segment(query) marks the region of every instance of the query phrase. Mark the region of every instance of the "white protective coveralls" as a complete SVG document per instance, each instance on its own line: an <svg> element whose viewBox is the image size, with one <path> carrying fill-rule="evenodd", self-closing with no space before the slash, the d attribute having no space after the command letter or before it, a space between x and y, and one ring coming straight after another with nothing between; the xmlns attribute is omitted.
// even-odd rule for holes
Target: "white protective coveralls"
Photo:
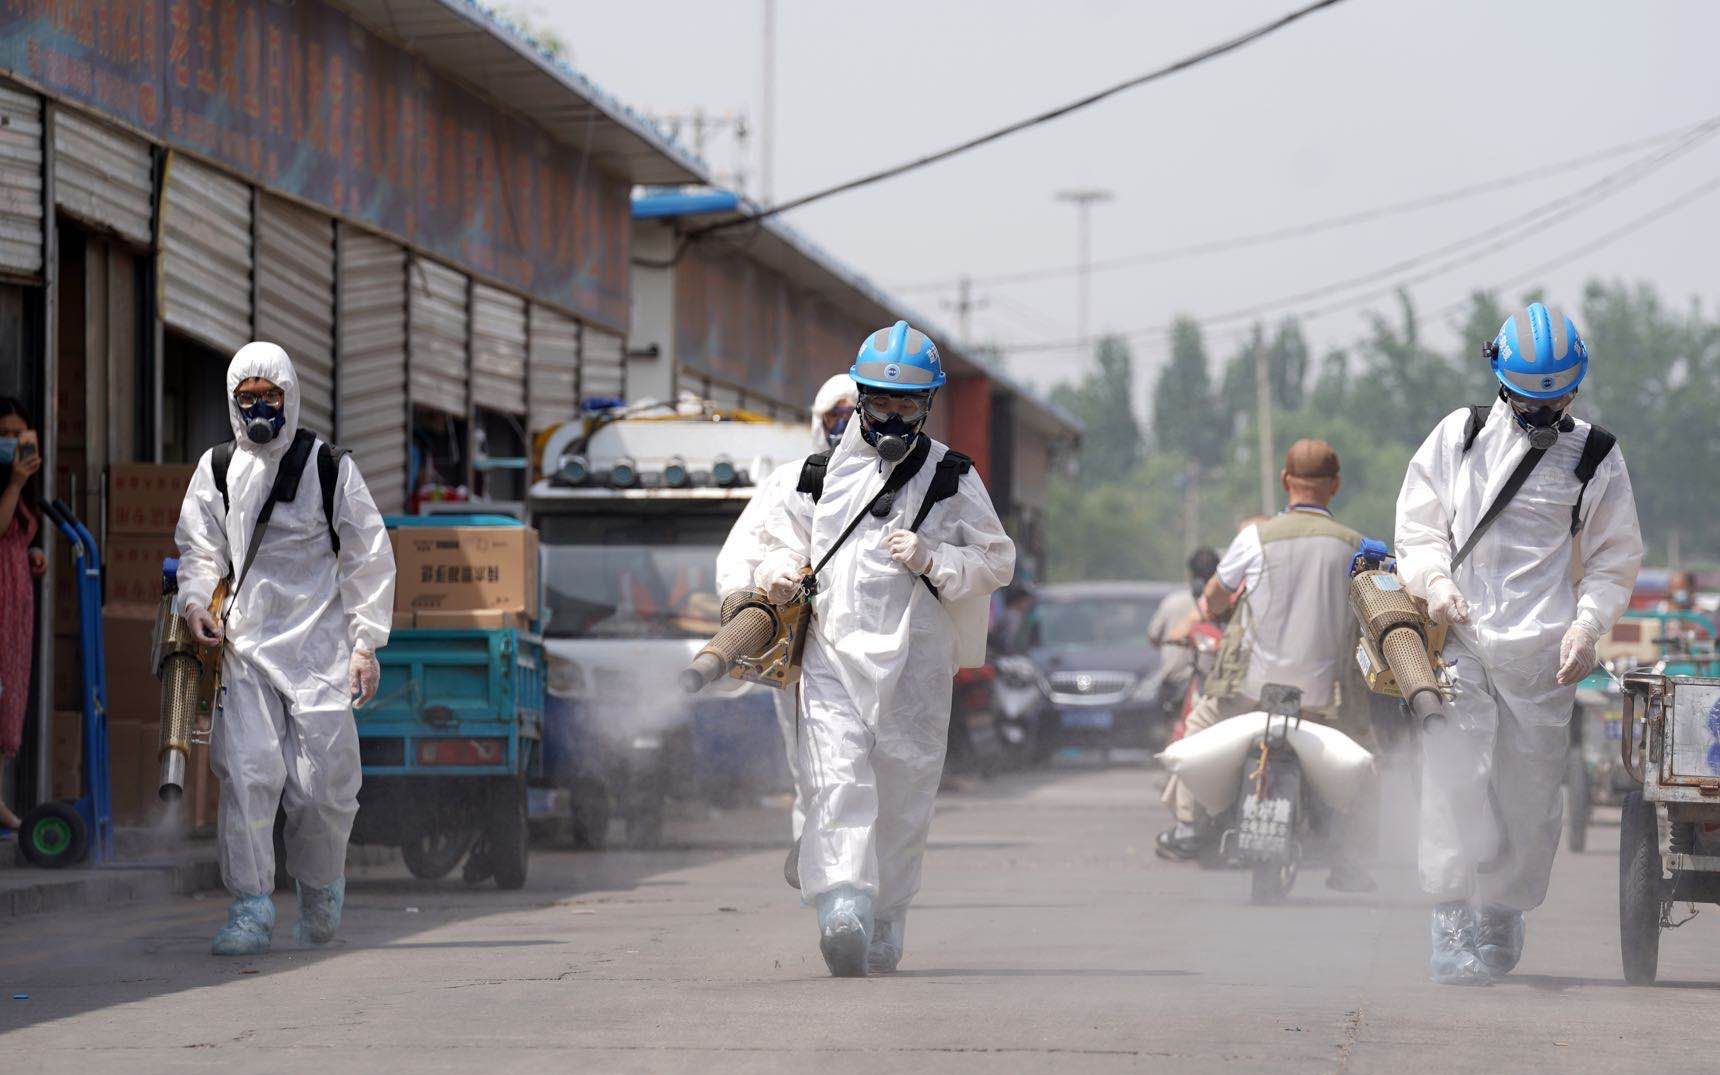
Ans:
<svg viewBox="0 0 1720 1075"><path fill-rule="evenodd" d="M377 651L388 642L395 577L395 563L383 521L351 456L341 457L332 521L341 541L338 561L332 547L313 450L292 502L278 502L236 602L226 619L223 675L225 707L213 730L210 761L220 783L218 851L225 885L236 897L268 894L275 888L273 826L278 803L286 809L286 869L304 886L322 888L342 878L361 776L358 740L348 692L349 662L355 644ZM208 452L201 457L187 491L177 527L179 601L208 607L218 581L241 567L256 521L299 424L300 384L286 352L272 343L255 342L238 350L228 369L225 387L236 444L226 476L230 507L225 519ZM232 392L253 376L267 379L285 392L285 425L269 443L260 446L248 440Z"/></svg>
<svg viewBox="0 0 1720 1075"><path fill-rule="evenodd" d="M946 750L953 681L958 655L955 621L942 603L1001 589L1013 576L1015 550L976 471L962 477L957 493L934 508L918 532L933 550L928 577L943 598L936 597L885 548L888 533L911 526L946 447L933 440L925 464L898 494L885 519L867 514L820 574L802 674L800 769L806 816L799 866L803 902L844 885L870 894L877 921L898 921L915 896ZM780 500L766 528L766 555L754 577L762 588L778 573L817 563L884 484L891 469L861 437L861 421L854 420L831 456L820 501L794 491Z"/></svg>
<svg viewBox="0 0 1720 1075"><path fill-rule="evenodd" d="M721 598L736 590L753 588L755 572L765 555L764 535L773 507L797 488L805 459L796 459L778 466L759 484L725 540L716 560L716 589ZM772 690L770 694L784 745L794 790L791 820L792 839L799 841L805 818L799 785L797 713L798 687L788 690ZM843 402L855 404L858 389L850 376L845 373L830 377L817 392L813 406L809 455L828 448L823 418Z"/></svg>
<svg viewBox="0 0 1720 1075"><path fill-rule="evenodd" d="M1453 627L1444 651L1457 690L1446 724L1423 734L1420 870L1424 890L1439 902L1472 899L1521 911L1536 908L1545 896L1561 828L1561 787L1577 686L1556 683L1562 637L1578 618L1604 638L1628 603L1644 551L1630 481L1618 446L1603 460L1582 499L1581 532L1574 550L1570 516L1581 486L1574 470L1591 426L1584 420L1560 437L1454 575L1450 562L1531 446L1505 400L1498 400L1469 452L1462 452L1468 409L1455 410L1434 429L1410 462L1397 504L1396 543L1400 573L1409 591L1424 598L1435 579L1449 577L1468 602L1470 623ZM1510 850L1493 872L1477 875L1476 865L1493 857L1501 845L1488 790L1492 784ZM1581 582L1572 582L1573 555L1580 566Z"/></svg>

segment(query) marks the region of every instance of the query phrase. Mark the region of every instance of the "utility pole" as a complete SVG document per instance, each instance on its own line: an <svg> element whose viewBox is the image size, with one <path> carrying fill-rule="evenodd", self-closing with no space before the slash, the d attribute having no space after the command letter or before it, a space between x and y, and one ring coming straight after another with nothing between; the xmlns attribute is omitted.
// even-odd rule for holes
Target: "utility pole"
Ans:
<svg viewBox="0 0 1720 1075"><path fill-rule="evenodd" d="M762 98L760 132L760 202L768 207L774 201L774 176L773 167L775 107L776 0L763 0L763 17Z"/></svg>
<svg viewBox="0 0 1720 1075"><path fill-rule="evenodd" d="M1269 516L1276 513L1277 487L1273 449L1272 406L1268 348L1264 339L1257 336L1254 343L1258 445L1262 513Z"/></svg>
<svg viewBox="0 0 1720 1075"><path fill-rule="evenodd" d="M1090 212L1093 204L1107 202L1114 198L1112 191L1096 188L1084 188L1057 192L1055 199L1075 204L1077 211L1077 250L1078 264L1077 287L1077 337L1084 350L1087 346L1090 309L1089 281L1091 260L1090 249Z"/></svg>
<svg viewBox="0 0 1720 1075"><path fill-rule="evenodd" d="M971 314L973 310L983 308L988 304L986 300L974 300L972 296L972 278L963 274L958 280L958 297L954 302L944 301L944 307L955 310L958 321L958 332L960 340L966 342L971 340Z"/></svg>

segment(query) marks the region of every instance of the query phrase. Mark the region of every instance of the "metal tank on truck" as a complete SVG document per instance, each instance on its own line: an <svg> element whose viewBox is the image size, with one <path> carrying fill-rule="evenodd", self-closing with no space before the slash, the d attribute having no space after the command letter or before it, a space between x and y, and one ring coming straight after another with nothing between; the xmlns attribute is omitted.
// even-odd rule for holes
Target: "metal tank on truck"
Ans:
<svg viewBox="0 0 1720 1075"><path fill-rule="evenodd" d="M582 421L554 428L535 446L538 475L529 493L528 511L542 538L547 603L546 776L571 792L575 840L585 846L604 846L612 815L623 820L630 844L649 847L659 843L668 797L694 796L723 805L789 787L768 687L726 678L694 697L683 692L677 678L720 625L721 607L715 588L716 554L759 483L773 468L808 455L805 427L684 396L678 403L598 406Z"/></svg>

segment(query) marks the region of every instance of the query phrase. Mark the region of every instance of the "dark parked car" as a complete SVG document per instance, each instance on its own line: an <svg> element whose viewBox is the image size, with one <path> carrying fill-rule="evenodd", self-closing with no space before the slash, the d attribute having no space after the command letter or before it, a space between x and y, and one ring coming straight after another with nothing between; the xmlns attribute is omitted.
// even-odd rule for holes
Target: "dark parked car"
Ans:
<svg viewBox="0 0 1720 1075"><path fill-rule="evenodd" d="M1148 627L1162 599L1182 587L1172 583L1114 581L1053 584L1040 587L1016 656L997 662L1002 687L1012 693L1032 696L1032 719L1020 722L1033 730L1030 753L1042 758L1065 746L1162 749L1169 741L1175 714L1167 714L1158 702L1159 653L1148 640Z"/></svg>

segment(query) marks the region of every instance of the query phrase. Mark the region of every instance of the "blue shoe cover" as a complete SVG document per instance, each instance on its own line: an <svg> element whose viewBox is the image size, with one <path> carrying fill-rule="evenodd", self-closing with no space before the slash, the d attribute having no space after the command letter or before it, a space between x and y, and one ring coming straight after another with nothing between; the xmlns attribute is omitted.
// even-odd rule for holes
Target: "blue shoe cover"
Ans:
<svg viewBox="0 0 1720 1075"><path fill-rule="evenodd" d="M340 923L345 891L345 878L340 878L327 887L318 888L296 883L300 914L294 929L294 939L299 945L311 944L318 945L325 944L332 940Z"/></svg>
<svg viewBox="0 0 1720 1075"><path fill-rule="evenodd" d="M867 973L867 955L873 924L871 895L848 886L842 886L816 897L817 918L820 930L820 948L831 974L840 977L864 977Z"/></svg>
<svg viewBox="0 0 1720 1075"><path fill-rule="evenodd" d="M867 969L869 975L889 974L897 970L903 954L905 934L905 914L891 920L877 920L867 952Z"/></svg>
<svg viewBox="0 0 1720 1075"><path fill-rule="evenodd" d="M1462 985L1487 985L1492 983L1492 975L1475 951L1475 915L1466 902L1449 902L1437 905L1433 910L1430 927L1431 953L1429 963L1430 979L1437 984Z"/></svg>
<svg viewBox="0 0 1720 1075"><path fill-rule="evenodd" d="M1523 912L1499 905L1487 905L1476 914L1476 954L1494 976L1503 976L1510 973L1520 961L1525 939L1525 922Z"/></svg>
<svg viewBox="0 0 1720 1075"><path fill-rule="evenodd" d="M213 954L219 956L247 956L264 954L270 950L272 930L275 922L275 909L271 898L266 895L235 897L229 909L227 922L215 935L212 946Z"/></svg>

